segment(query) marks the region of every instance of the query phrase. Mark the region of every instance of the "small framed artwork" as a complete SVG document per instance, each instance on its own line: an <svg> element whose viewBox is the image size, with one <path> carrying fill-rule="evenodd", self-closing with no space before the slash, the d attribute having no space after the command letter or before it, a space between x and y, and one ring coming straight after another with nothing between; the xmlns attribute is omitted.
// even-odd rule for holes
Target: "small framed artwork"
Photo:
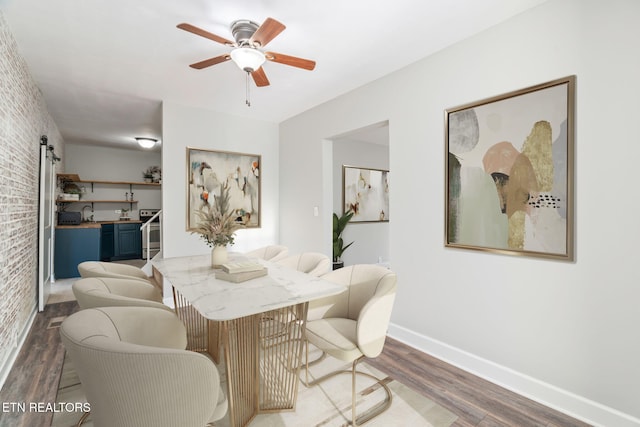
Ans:
<svg viewBox="0 0 640 427"><path fill-rule="evenodd" d="M236 216L238 222L250 228L260 227L261 183L260 175L261 161L260 155L201 149L187 147L187 231L194 231L198 217L194 213L207 205L212 206L216 195L220 194L221 186L226 185L229 189L229 205Z"/></svg>
<svg viewBox="0 0 640 427"><path fill-rule="evenodd" d="M574 160L574 121L575 75L445 110L445 182L445 246L494 252L566 260L573 260L574 207L573 202Z"/></svg>
<svg viewBox="0 0 640 427"><path fill-rule="evenodd" d="M350 222L384 222L389 221L389 170L383 170L343 165L343 213L351 210L354 214Z"/></svg>

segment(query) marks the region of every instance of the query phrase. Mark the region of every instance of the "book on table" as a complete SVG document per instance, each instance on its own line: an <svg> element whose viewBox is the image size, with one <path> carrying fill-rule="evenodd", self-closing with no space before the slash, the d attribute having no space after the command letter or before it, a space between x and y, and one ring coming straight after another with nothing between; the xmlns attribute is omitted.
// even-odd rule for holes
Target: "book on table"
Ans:
<svg viewBox="0 0 640 427"><path fill-rule="evenodd" d="M260 271L265 267L257 261L240 261L238 262L231 262L220 265L222 270L227 273L238 273L256 271Z"/></svg>
<svg viewBox="0 0 640 427"><path fill-rule="evenodd" d="M257 278L265 276L268 274L268 269L261 265L259 270L245 271L238 272L232 273L224 271L224 269L216 272L215 275L216 279L218 279L236 283L238 283Z"/></svg>

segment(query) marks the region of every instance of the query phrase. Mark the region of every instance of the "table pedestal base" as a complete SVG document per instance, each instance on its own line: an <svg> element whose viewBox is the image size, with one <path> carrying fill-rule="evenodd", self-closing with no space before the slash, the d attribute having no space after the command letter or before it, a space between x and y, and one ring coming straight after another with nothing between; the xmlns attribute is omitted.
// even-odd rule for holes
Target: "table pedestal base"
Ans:
<svg viewBox="0 0 640 427"><path fill-rule="evenodd" d="M294 410L297 397L301 360L308 303L303 303L237 319L218 322L205 319L174 288L174 299L176 306L176 312L187 328L189 350L209 353L216 363L220 362L220 344L224 352L224 361L227 379L230 426L235 427L248 425L257 414L287 410Z"/></svg>

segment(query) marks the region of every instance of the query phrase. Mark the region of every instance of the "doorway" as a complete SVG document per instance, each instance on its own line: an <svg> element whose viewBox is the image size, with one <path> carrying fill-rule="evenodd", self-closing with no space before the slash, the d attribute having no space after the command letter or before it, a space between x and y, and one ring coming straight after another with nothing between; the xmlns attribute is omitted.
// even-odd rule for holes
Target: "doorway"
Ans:
<svg viewBox="0 0 640 427"><path fill-rule="evenodd" d="M385 121L329 138L331 142L331 155L324 160L331 163L331 184L325 183L331 186L330 190L332 194L330 205L332 209L331 216L334 212L339 216L344 212L343 201L343 166L383 170L389 170L389 121ZM344 231L342 236L345 243L354 242L344 253L342 258L346 266L363 263L372 264L378 263L388 265L390 260L389 247L389 228L392 215L390 211L389 222L353 222L348 224Z"/></svg>

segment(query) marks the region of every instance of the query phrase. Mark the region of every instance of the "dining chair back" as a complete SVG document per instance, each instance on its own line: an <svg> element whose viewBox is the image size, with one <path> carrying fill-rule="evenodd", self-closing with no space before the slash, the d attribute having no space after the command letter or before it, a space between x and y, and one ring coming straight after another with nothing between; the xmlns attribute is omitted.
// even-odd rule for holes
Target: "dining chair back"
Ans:
<svg viewBox="0 0 640 427"><path fill-rule="evenodd" d="M288 255L288 249L286 246L276 245L269 245L245 253L245 256L252 257L274 262L284 258Z"/></svg>
<svg viewBox="0 0 640 427"><path fill-rule="evenodd" d="M316 252L307 252L301 254L289 256L276 262L278 264L315 276L320 276L328 272L331 267L331 260L324 254Z"/></svg>
<svg viewBox="0 0 640 427"><path fill-rule="evenodd" d="M66 318L61 324L60 335L80 380L82 388L89 403L92 421L96 427L181 426L202 427L225 416L227 407L226 398L220 387L219 373L213 362L204 355L185 350L187 339L184 325L175 315L165 310L149 307L105 307L81 310Z"/></svg>
<svg viewBox="0 0 640 427"><path fill-rule="evenodd" d="M141 269L135 266L120 263L97 261L85 261L78 264L78 270L82 278L95 277L129 278L150 282L150 277Z"/></svg>
<svg viewBox="0 0 640 427"><path fill-rule="evenodd" d="M112 306L144 306L160 308L171 311L173 310L162 303L162 296L158 288L149 283L140 280L104 277L90 277L77 280L72 285L72 291L81 309Z"/></svg>

